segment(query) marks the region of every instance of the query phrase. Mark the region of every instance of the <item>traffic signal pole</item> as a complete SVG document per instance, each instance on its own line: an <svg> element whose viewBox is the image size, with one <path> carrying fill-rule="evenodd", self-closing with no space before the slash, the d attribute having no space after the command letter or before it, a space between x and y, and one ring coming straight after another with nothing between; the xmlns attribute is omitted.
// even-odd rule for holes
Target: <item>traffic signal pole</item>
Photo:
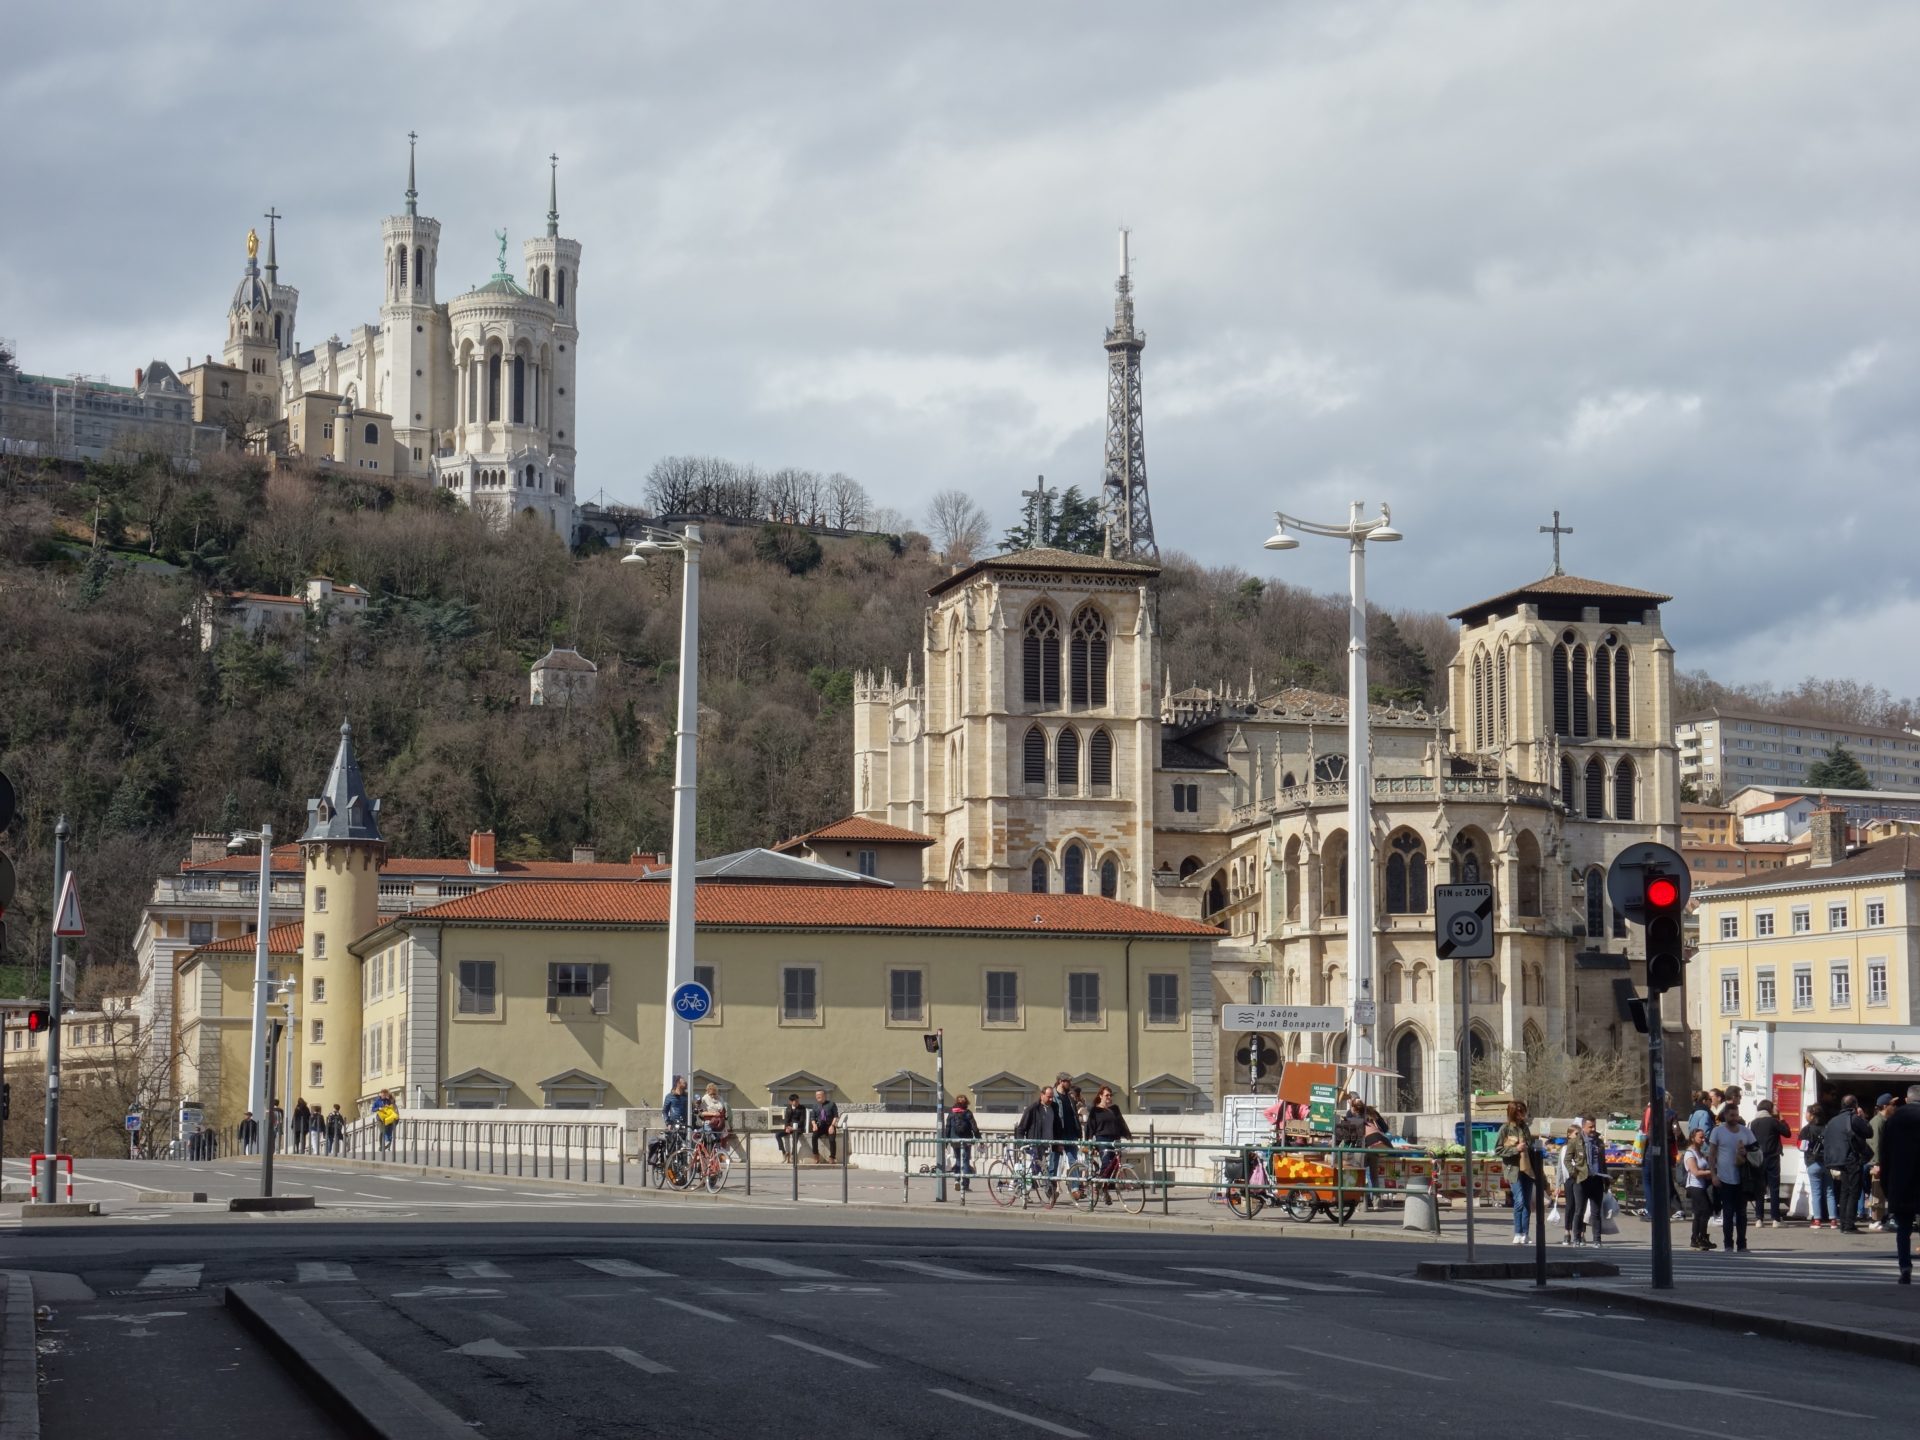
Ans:
<svg viewBox="0 0 1920 1440"><path fill-rule="evenodd" d="M1652 1289L1661 1290L1673 1289L1673 1278L1670 1188L1672 1158L1668 1153L1672 1125L1667 1113L1663 1025L1661 1017L1661 989L1649 985L1647 1004L1650 1094L1643 1171L1652 1244Z"/></svg>
<svg viewBox="0 0 1920 1440"><path fill-rule="evenodd" d="M46 1097L43 1153L49 1156L59 1153L59 1110L62 983L64 940L56 933L51 940L51 965L48 1044L46 1068ZM61 816L55 828L53 895L61 896L67 876L66 848L69 830L66 818Z"/></svg>

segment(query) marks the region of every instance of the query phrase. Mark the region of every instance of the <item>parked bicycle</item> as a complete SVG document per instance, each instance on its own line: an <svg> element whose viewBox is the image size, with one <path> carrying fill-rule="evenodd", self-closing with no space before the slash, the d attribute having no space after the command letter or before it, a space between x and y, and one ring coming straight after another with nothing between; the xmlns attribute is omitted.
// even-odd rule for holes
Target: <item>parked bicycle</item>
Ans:
<svg viewBox="0 0 1920 1440"><path fill-rule="evenodd" d="M1143 1213L1147 1199L1147 1186L1132 1163L1124 1159L1117 1148L1100 1146L1077 1199L1089 1210L1097 1209L1100 1205L1117 1206L1132 1214Z"/></svg>
<svg viewBox="0 0 1920 1440"><path fill-rule="evenodd" d="M1089 1188L1090 1172L1086 1162L1070 1151L1065 1152L1058 1173L1048 1174L1036 1161L1036 1154L1030 1146L1008 1144L984 1169L989 1194L997 1204L1009 1208L1017 1198L1023 1207L1036 1203L1051 1210L1064 1190L1075 1203L1083 1203Z"/></svg>

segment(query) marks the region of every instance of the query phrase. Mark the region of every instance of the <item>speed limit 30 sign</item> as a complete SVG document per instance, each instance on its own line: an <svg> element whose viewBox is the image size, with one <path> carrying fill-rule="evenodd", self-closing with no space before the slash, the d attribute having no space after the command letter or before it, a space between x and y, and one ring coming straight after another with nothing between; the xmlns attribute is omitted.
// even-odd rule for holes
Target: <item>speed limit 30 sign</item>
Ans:
<svg viewBox="0 0 1920 1440"><path fill-rule="evenodd" d="M1441 958L1488 959L1494 956L1493 888L1490 883L1435 885L1433 894L1434 903L1436 954Z"/></svg>

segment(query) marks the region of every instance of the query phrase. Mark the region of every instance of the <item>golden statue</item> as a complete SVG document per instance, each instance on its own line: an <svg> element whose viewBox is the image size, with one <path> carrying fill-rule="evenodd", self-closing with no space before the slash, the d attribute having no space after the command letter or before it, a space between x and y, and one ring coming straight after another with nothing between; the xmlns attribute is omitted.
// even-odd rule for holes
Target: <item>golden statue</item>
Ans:
<svg viewBox="0 0 1920 1440"><path fill-rule="evenodd" d="M246 242L248 256L250 260L257 257L258 249L258 240L257 231L250 227Z"/></svg>

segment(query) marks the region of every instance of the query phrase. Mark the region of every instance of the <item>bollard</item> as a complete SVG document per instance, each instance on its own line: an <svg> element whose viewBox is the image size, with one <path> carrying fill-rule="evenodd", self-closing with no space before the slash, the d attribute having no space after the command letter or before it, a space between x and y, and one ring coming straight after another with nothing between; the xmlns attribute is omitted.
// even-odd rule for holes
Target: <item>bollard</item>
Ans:
<svg viewBox="0 0 1920 1440"><path fill-rule="evenodd" d="M798 1163L798 1145L800 1137L797 1133L790 1136L787 1148L790 1165L791 1189L791 1199L796 1205L799 1198Z"/></svg>
<svg viewBox="0 0 1920 1440"><path fill-rule="evenodd" d="M1427 1183L1419 1181L1410 1181L1404 1191L1403 1229L1420 1231L1430 1234L1439 1234L1438 1210L1433 1192Z"/></svg>
<svg viewBox="0 0 1920 1440"><path fill-rule="evenodd" d="M841 1164L842 1192L842 1203L847 1204L849 1199L848 1182L848 1169L852 1144L852 1131L843 1130L839 1137L843 1143L839 1147Z"/></svg>
<svg viewBox="0 0 1920 1440"><path fill-rule="evenodd" d="M752 1157L751 1132L743 1127L741 1133L741 1141L744 1158L745 1188L745 1196L752 1197Z"/></svg>

